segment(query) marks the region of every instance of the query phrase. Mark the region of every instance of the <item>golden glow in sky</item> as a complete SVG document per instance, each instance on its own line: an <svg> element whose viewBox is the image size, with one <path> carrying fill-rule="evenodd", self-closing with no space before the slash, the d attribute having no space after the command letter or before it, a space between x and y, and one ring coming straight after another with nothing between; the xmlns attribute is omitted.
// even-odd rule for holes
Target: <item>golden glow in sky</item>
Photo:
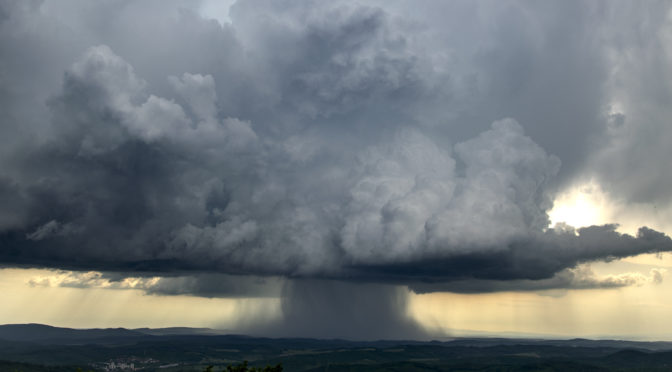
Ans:
<svg viewBox="0 0 672 372"><path fill-rule="evenodd" d="M663 294L672 292L672 283L664 280L660 283L648 281L634 286L614 289L570 290L553 290L537 292L507 292L476 294L435 293L427 294L409 294L408 314L438 337L492 335L515 336L632 338L645 339L672 339L672 322L668 321L672 308L672 297ZM252 299L235 299L148 295L137 289L75 288L31 284L36 278L59 277L59 271L31 269L1 269L0 274L0 289L6 300L0 308L0 318L6 323L42 323L73 328L120 327L128 328L185 326L214 328L234 333L246 331L251 322L261 322L276 319L283 313L278 298ZM665 260L654 260L655 265L622 261L592 264L591 268L597 275L607 275L617 272L640 273L647 276L651 269L672 268L672 260L667 256Z"/></svg>
<svg viewBox="0 0 672 372"><path fill-rule="evenodd" d="M551 227L557 223L565 223L577 228L608 223L605 219L605 209L608 208L605 194L597 183L590 182L573 188L559 194L555 199L553 208L549 213L549 217L551 221Z"/></svg>
<svg viewBox="0 0 672 372"><path fill-rule="evenodd" d="M48 278L55 279L62 275L59 271L34 269L0 269L0 293L3 293L4 300L0 310L0 317L3 323L40 323L58 326L77 328L112 327L138 328L145 327L155 328L180 326L191 327L207 327L225 330L232 330L250 320L261 321L277 316L279 300L271 298L235 299L194 297L195 296L162 296L146 295L142 290L133 289L80 288L45 285L31 285L35 280Z"/></svg>
<svg viewBox="0 0 672 372"><path fill-rule="evenodd" d="M611 223L617 223L619 232L635 235L640 227L645 226L669 235L672 231L672 207L668 205L657 205L645 203L628 203L612 197L608 192L595 181L589 181L568 188L556 196L553 207L548 213L551 222L550 227L563 222L576 228Z"/></svg>

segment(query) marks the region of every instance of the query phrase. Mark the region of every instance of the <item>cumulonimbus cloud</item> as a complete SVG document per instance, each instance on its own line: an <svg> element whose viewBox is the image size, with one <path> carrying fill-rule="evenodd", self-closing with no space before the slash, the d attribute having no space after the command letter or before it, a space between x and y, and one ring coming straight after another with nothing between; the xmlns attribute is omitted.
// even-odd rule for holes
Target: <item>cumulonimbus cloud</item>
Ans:
<svg viewBox="0 0 672 372"><path fill-rule="evenodd" d="M0 172L0 259L4 264L131 273L250 275L376 282L426 288L449 288L441 283L520 283L552 280L585 262L672 251L670 237L643 227L636 237L618 233L612 224L575 230L550 227L547 215L557 183L569 179L592 154L591 140L609 134L609 116L602 116L606 93L594 90L605 84L604 49L593 48L592 23L584 21L576 31L591 36L576 44L535 23L506 18L529 14L514 1L508 14L497 4L487 11L457 6L454 28L462 11L482 21L492 15L504 31L522 37L503 40L505 34L482 34L462 24L481 46L461 44L427 17L426 28L398 19L400 5L360 7L352 4L300 6L251 1L238 3L231 9L232 24L221 25L187 10L156 15L163 22L132 39L124 34L129 25L141 26L139 9L121 9L107 29L70 39L81 48L75 52L53 51L55 61L67 61L60 71L42 66L34 80L20 67L3 58L3 104L2 133L22 144L4 146ZM54 27L95 27L79 23L47 2L54 15L17 4L3 6L1 51L48 53L35 47L28 24L38 19ZM190 282L174 283L178 293L216 291ZM45 100L36 104L22 95L21 86ZM565 14L577 11L578 4L554 5ZM530 12L544 17L546 10L530 5ZM55 82L49 89L39 89L38 81ZM455 46L444 49L428 35ZM174 43L161 42L161 33L172 35ZM147 54L140 41L153 46L154 53ZM554 65L552 56L568 61ZM544 38L558 41L552 49Z"/></svg>
<svg viewBox="0 0 672 372"><path fill-rule="evenodd" d="M414 127L400 127L376 142L352 147L350 156L324 154L315 149L308 160L297 158L285 137L257 134L253 124L236 118L218 119L213 76L187 73L169 80L186 104L145 93L146 85L130 65L106 46L92 47L66 72L62 92L50 100L57 136L28 156L28 161L39 168L40 180L24 190L39 212L33 216L38 223L21 235L15 234L6 247L20 247L20 251L5 249L5 261L102 270L194 270L239 274L326 278L405 283L416 281L447 281L461 279L546 279L581 262L672 250L669 237L644 228L637 237L619 234L612 226L590 227L578 231L547 229L550 200L545 188L557 172L561 163L530 139L513 119L498 121L475 138L451 146L434 140ZM40 204L40 197L52 204L50 209Z"/></svg>

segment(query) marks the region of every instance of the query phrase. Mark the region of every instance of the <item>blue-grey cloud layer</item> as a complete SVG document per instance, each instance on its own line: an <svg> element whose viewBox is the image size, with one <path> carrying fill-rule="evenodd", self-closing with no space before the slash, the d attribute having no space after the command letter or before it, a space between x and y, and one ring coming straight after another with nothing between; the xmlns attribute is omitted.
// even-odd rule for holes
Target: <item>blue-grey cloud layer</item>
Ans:
<svg viewBox="0 0 672 372"><path fill-rule="evenodd" d="M649 142L652 132L664 130L670 90L663 77L652 87L629 83L635 75L655 82L655 73L666 74L667 56L648 39L668 40L668 3L556 2L428 2L424 11L406 2L356 4L352 2L241 1L232 7L228 24L201 17L184 2L4 2L0 6L0 138L0 259L4 264L130 272L211 272L299 278L327 278L412 285L420 291L457 288L441 283L461 283L465 288L550 279L583 262L672 250L671 238L644 227L637 237L618 234L610 224L573 231L547 229L553 191L585 173L612 182L609 190L631 200L668 201L661 161L670 151L663 138ZM651 52L642 62L625 58L633 51ZM650 142L652 156L632 149ZM651 98L645 105L634 96ZM616 103L628 113L613 111ZM636 180L622 176L634 171Z"/></svg>

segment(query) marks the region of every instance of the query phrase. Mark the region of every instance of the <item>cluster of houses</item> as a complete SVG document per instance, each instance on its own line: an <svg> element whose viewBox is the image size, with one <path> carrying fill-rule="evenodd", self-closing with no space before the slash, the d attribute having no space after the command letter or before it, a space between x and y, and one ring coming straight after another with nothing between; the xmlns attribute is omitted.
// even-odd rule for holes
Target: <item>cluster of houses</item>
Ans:
<svg viewBox="0 0 672 372"><path fill-rule="evenodd" d="M151 358L141 358L132 356L127 358L119 358L115 360L111 360L100 364L97 363L96 367L105 371L133 371L142 370L149 366L156 368L159 361L155 359ZM159 369L165 366L158 366ZM179 364L175 364L176 366Z"/></svg>
<svg viewBox="0 0 672 372"><path fill-rule="evenodd" d="M112 371L127 370L134 371L136 370L135 365L135 363L117 362L112 361L105 363L105 364L103 368L105 371Z"/></svg>

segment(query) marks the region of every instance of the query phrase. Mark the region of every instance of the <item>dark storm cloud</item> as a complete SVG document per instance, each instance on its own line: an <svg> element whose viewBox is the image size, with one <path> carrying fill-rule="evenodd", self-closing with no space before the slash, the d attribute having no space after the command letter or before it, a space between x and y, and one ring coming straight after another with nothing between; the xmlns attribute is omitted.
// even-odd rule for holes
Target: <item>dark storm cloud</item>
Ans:
<svg viewBox="0 0 672 372"><path fill-rule="evenodd" d="M609 83L611 89L609 132L603 140L606 144L597 153L591 165L605 182L607 190L629 201L650 204L662 209L669 208L672 201L668 186L672 180L672 169L669 162L659 161L672 156L669 118L672 113L672 77L669 70L672 38L670 16L670 4L666 2L653 2L642 4L628 3L610 10L611 16L626 26L629 19L638 19L637 25L630 25L609 35L613 42L610 49L613 77Z"/></svg>
<svg viewBox="0 0 672 372"><path fill-rule="evenodd" d="M541 280L550 279L557 273L581 263L600 260L608 261L640 254L672 251L672 241L668 236L644 227L640 229L636 237L615 232L616 225L582 227L576 234L572 228L552 229L526 240L522 240L497 248L490 246L486 249L463 252L446 257L436 256L423 260L388 265L376 264L354 269L372 277L378 275L390 279L395 277L404 282L415 278L420 281L428 282L466 280L470 279L487 280Z"/></svg>
<svg viewBox="0 0 672 372"><path fill-rule="evenodd" d="M648 283L659 284L663 282L664 269L652 269L648 276L640 273L624 273L602 277L596 276L589 267L580 266L575 268L561 271L555 274L552 278L536 280L523 279L511 280L489 280L485 279L473 280L460 280L438 283L415 283L409 286L416 293L423 293L444 291L460 293L478 293L508 291L545 291L575 289L602 289L619 288L631 286L640 286Z"/></svg>
<svg viewBox="0 0 672 372"><path fill-rule="evenodd" d="M0 10L0 105L2 109L0 181L0 260L6 264L100 271L190 273L201 279L166 279L161 286L146 287L149 292L214 295L220 287L204 287L211 275L229 274L378 282L365 284L387 294L386 284L409 285L413 288L483 287L505 281L527 287L530 281L549 281L582 263L672 250L669 237L644 227L636 237L618 234L611 225L572 230L547 229L553 192L561 184L583 175L585 164L606 164L596 172L619 167L610 177L637 168L638 180L614 183L614 192L650 188L652 198L663 194L652 182L664 177L650 168L613 165L628 151L609 157L614 144L630 149L636 142L621 143L623 127L631 129L630 113L612 113L612 66L646 73L667 57L657 54L644 68L629 61L612 62L613 50L624 51L637 42L617 35L638 22L622 16L623 3L437 2L411 16L411 3L393 2L361 6L353 3L242 1L231 7L231 24L202 18L186 2L47 2L6 2ZM664 94L652 102L659 119L647 122L654 129L666 111ZM668 23L659 19L640 30L645 35L655 34ZM651 150L665 155L664 137ZM221 285L221 293L240 293ZM654 12L653 5L645 5L642 13Z"/></svg>

